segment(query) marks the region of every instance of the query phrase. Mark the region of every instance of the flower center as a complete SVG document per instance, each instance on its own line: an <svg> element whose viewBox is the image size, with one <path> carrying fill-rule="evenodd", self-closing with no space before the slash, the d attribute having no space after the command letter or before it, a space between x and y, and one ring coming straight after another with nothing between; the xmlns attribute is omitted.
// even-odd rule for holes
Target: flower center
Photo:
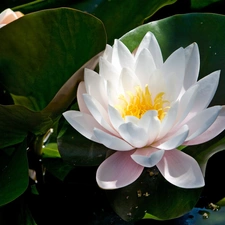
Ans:
<svg viewBox="0 0 225 225"><path fill-rule="evenodd" d="M169 108L169 102L165 100L164 99L163 97L165 93L163 92L158 93L153 100L151 94L150 89L149 91L148 85L146 85L144 90L139 86L135 87L136 93L134 94L128 91L127 93L129 97L129 101L124 95L120 95L119 98L122 102L121 104L116 106L116 107L120 112L123 118L125 118L125 116L134 116L140 119L145 113L146 112L150 110L157 110L158 112L158 118L162 121L166 114Z"/></svg>

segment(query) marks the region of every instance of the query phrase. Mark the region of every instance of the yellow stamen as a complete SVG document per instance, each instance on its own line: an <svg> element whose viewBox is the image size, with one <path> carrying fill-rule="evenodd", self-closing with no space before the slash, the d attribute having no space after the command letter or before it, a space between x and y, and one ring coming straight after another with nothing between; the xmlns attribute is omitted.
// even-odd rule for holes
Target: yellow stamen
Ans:
<svg viewBox="0 0 225 225"><path fill-rule="evenodd" d="M120 112L123 118L125 118L125 116L134 116L140 119L146 112L150 110L154 110L158 111L158 117L161 121L164 118L167 112L170 107L168 105L169 102L163 99L163 97L165 93L163 92L158 93L152 101L152 98L151 93L148 87L148 85L146 85L144 90L142 90L140 86L135 87L136 93L134 94L130 92L126 92L129 97L129 99L127 99L124 95L120 95L119 98L121 100L121 104L120 105L116 105L116 107Z"/></svg>

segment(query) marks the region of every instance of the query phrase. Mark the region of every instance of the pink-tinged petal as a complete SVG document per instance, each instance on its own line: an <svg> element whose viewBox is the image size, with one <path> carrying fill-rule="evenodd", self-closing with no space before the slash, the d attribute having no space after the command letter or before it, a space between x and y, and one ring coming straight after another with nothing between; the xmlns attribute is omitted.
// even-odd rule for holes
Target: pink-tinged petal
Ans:
<svg viewBox="0 0 225 225"><path fill-rule="evenodd" d="M103 107L107 107L108 103L106 91L106 85L105 80L94 71L89 69L85 68L84 73L84 78L86 90L89 95L98 100L98 101Z"/></svg>
<svg viewBox="0 0 225 225"><path fill-rule="evenodd" d="M166 115L162 121L159 134L157 138L157 140L160 140L162 138L170 131L174 124L176 120L178 108L178 102L175 102L168 111Z"/></svg>
<svg viewBox="0 0 225 225"><path fill-rule="evenodd" d="M113 48L112 57L112 64L116 67L121 69L126 67L127 68L133 69L134 65L134 58L133 56L127 47L119 40L115 40Z"/></svg>
<svg viewBox="0 0 225 225"><path fill-rule="evenodd" d="M198 78L199 71L200 65L200 58L198 46L196 43L194 43L185 48L185 57L186 65L184 81L183 85L184 89L184 90L188 90L193 84L195 84Z"/></svg>
<svg viewBox="0 0 225 225"><path fill-rule="evenodd" d="M124 187L134 182L141 174L144 168L133 161L130 156L133 152L134 151L129 151L127 152L116 152L103 161L103 163L98 167L96 175L97 184L98 184L100 188L107 189L115 189Z"/></svg>
<svg viewBox="0 0 225 225"><path fill-rule="evenodd" d="M118 129L119 132L122 138L131 145L135 147L135 148L139 148L143 147L147 144L148 140L148 135L144 129L130 122L128 123L123 123Z"/></svg>
<svg viewBox="0 0 225 225"><path fill-rule="evenodd" d="M176 186L183 188L199 188L204 186L205 184L203 175L199 166L195 159L179 150L173 149L175 150L165 151L164 155L160 162L156 165L161 173L167 181L171 183Z"/></svg>
<svg viewBox="0 0 225 225"><path fill-rule="evenodd" d="M119 84L124 93L131 92L132 92L133 89L133 94L135 94L135 87L140 86L140 82L138 78L136 76L133 71L127 68L123 68L120 75Z"/></svg>
<svg viewBox="0 0 225 225"><path fill-rule="evenodd" d="M157 148L150 147L146 147L144 148L140 148L135 151L131 156L134 161L138 164L144 167L152 167L156 165L162 158L164 154L164 150L157 149Z"/></svg>
<svg viewBox="0 0 225 225"><path fill-rule="evenodd" d="M99 142L94 135L93 129L96 128L103 129L96 121L91 115L82 113L78 111L70 110L65 112L64 111L63 115L70 125L80 133L87 138L93 141L98 142Z"/></svg>
<svg viewBox="0 0 225 225"><path fill-rule="evenodd" d="M222 107L220 106L213 106L215 107L211 107L204 110L191 119L186 123L188 125L189 129L189 135L186 141L188 141L195 138L200 135L208 129L214 122L218 116L220 111Z"/></svg>
<svg viewBox="0 0 225 225"><path fill-rule="evenodd" d="M176 100L179 96L182 89L183 85L185 70L185 52L183 48L179 48L170 55L165 62L162 67L161 70L164 75L165 80L167 85L167 88L165 97L168 101L172 102Z"/></svg>
<svg viewBox="0 0 225 225"><path fill-rule="evenodd" d="M176 148L184 143L184 142L188 135L189 131L189 129L187 125L184 125L184 126L177 131L177 132L170 136L165 138L166 140L163 139L158 141L159 142L154 143L153 146L159 148L157 149L170 150Z"/></svg>
<svg viewBox="0 0 225 225"><path fill-rule="evenodd" d="M8 24L13 21L17 19L18 18L16 14L12 10L8 8L9 9L4 10L0 15L0 23L3 24Z"/></svg>
<svg viewBox="0 0 225 225"><path fill-rule="evenodd" d="M197 113L208 107L208 106L212 99L217 89L219 81L220 73L220 71L216 71L212 73L198 81L197 83L199 86L197 93L196 100L192 110L191 109L192 114L195 113Z"/></svg>
<svg viewBox="0 0 225 225"><path fill-rule="evenodd" d="M19 11L15 11L15 13L18 19L19 18L23 16L25 15Z"/></svg>
<svg viewBox="0 0 225 225"><path fill-rule="evenodd" d="M141 85L142 88L144 89L147 83L148 84L150 82L149 80L152 73L156 68L154 60L151 54L148 50L144 48L140 53L137 58L135 66L135 73L140 81Z"/></svg>
<svg viewBox="0 0 225 225"><path fill-rule="evenodd" d="M114 150L122 151L126 151L134 149L135 148L122 139L112 135L108 133L96 128L95 130L94 128L94 134L96 138L97 138L99 142L106 146L106 147L111 149Z"/></svg>
<svg viewBox="0 0 225 225"><path fill-rule="evenodd" d="M153 33L149 32L147 32L141 42L138 48L135 56L138 56L143 49L146 48L151 52L151 56L152 55L155 62L156 67L159 68L161 67L163 63L163 59L160 47Z"/></svg>
<svg viewBox="0 0 225 225"><path fill-rule="evenodd" d="M90 113L87 107L86 106L86 105L83 98L83 94L87 93L86 92L85 83L82 81L81 81L78 86L77 93L77 99L80 111L83 113L90 114Z"/></svg>
<svg viewBox="0 0 225 225"><path fill-rule="evenodd" d="M184 145L195 145L203 143L208 141L212 139L221 133L225 128L225 106L223 106L218 116L213 124L204 132L200 135L193 139L184 143Z"/></svg>
<svg viewBox="0 0 225 225"><path fill-rule="evenodd" d="M118 134L112 126L108 116L108 113L106 109L95 99L91 96L87 94L83 94L83 97L86 105L88 109L96 121L103 127L111 133L117 136L118 136Z"/></svg>
<svg viewBox="0 0 225 225"><path fill-rule="evenodd" d="M143 128L144 128L146 132L148 135L148 141L147 145L151 145L155 140L159 133L160 128L161 124L161 122L158 117L158 112L155 110L149 110L143 115L139 121L138 125Z"/></svg>
<svg viewBox="0 0 225 225"><path fill-rule="evenodd" d="M111 46L107 44L105 50L103 54L103 58L104 58L110 62L112 62L112 47Z"/></svg>

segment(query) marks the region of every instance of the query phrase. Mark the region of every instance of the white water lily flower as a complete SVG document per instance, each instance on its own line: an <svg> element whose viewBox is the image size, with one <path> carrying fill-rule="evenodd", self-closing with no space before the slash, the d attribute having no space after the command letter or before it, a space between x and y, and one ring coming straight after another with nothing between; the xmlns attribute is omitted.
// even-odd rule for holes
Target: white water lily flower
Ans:
<svg viewBox="0 0 225 225"><path fill-rule="evenodd" d="M193 43L186 48L180 48L173 52L164 63L158 42L152 33L148 32L142 40L136 52L132 54L120 40L115 40L113 47L107 45L105 52L99 60L99 74L89 69L85 69L84 81L79 84L77 96L80 111L68 111L63 114L66 119L74 128L88 139L102 144L116 152L110 156L99 166L96 176L98 185L104 189L114 189L123 187L132 183L139 177L145 167L151 167L156 166L167 181L179 187L186 188L196 188L204 186L204 178L201 170L195 159L176 148L181 145L193 145L205 142L213 138L225 129L225 108L221 106L215 106L207 108L213 97L218 85L220 71L216 71L198 81L200 58L197 44Z"/></svg>

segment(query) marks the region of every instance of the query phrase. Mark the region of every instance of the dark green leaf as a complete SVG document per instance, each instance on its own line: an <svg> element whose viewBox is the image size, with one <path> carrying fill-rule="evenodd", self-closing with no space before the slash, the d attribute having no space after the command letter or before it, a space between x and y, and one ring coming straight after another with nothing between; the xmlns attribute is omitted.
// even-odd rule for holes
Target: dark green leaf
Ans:
<svg viewBox="0 0 225 225"><path fill-rule="evenodd" d="M108 43L112 44L113 40L120 37L127 32L136 27L143 24L144 20L154 14L158 10L164 6L175 3L177 0L135 0L129 1L131 0L127 0L119 1L121 0L100 1L96 2L95 0L91 0L87 1L83 1L70 6L91 13L103 21L104 25L105 25L108 39Z"/></svg>
<svg viewBox="0 0 225 225"><path fill-rule="evenodd" d="M33 110L41 110L48 104L64 83L86 62L105 48L106 40L104 28L100 20L90 15L73 9L64 8L57 9L45 10L29 14L11 23L0 30L0 41L5 44L0 46L1 55L0 56L0 67L1 75L0 80L7 90L12 94L15 104L19 104Z"/></svg>
<svg viewBox="0 0 225 225"><path fill-rule="evenodd" d="M77 132L76 130L66 123L65 122L65 127L63 128L64 132L58 137L58 146L60 154L63 160L67 161L75 166L92 166L99 165L105 158L107 153L108 154L109 154L108 149L104 146L102 145L89 140Z"/></svg>
<svg viewBox="0 0 225 225"><path fill-rule="evenodd" d="M26 141L25 141L20 144L14 147L12 147L0 150L0 166L1 164L0 173L0 206L1 206L8 203L12 201L22 194L23 194L26 189L28 185L28 164L26 155L27 151Z"/></svg>

